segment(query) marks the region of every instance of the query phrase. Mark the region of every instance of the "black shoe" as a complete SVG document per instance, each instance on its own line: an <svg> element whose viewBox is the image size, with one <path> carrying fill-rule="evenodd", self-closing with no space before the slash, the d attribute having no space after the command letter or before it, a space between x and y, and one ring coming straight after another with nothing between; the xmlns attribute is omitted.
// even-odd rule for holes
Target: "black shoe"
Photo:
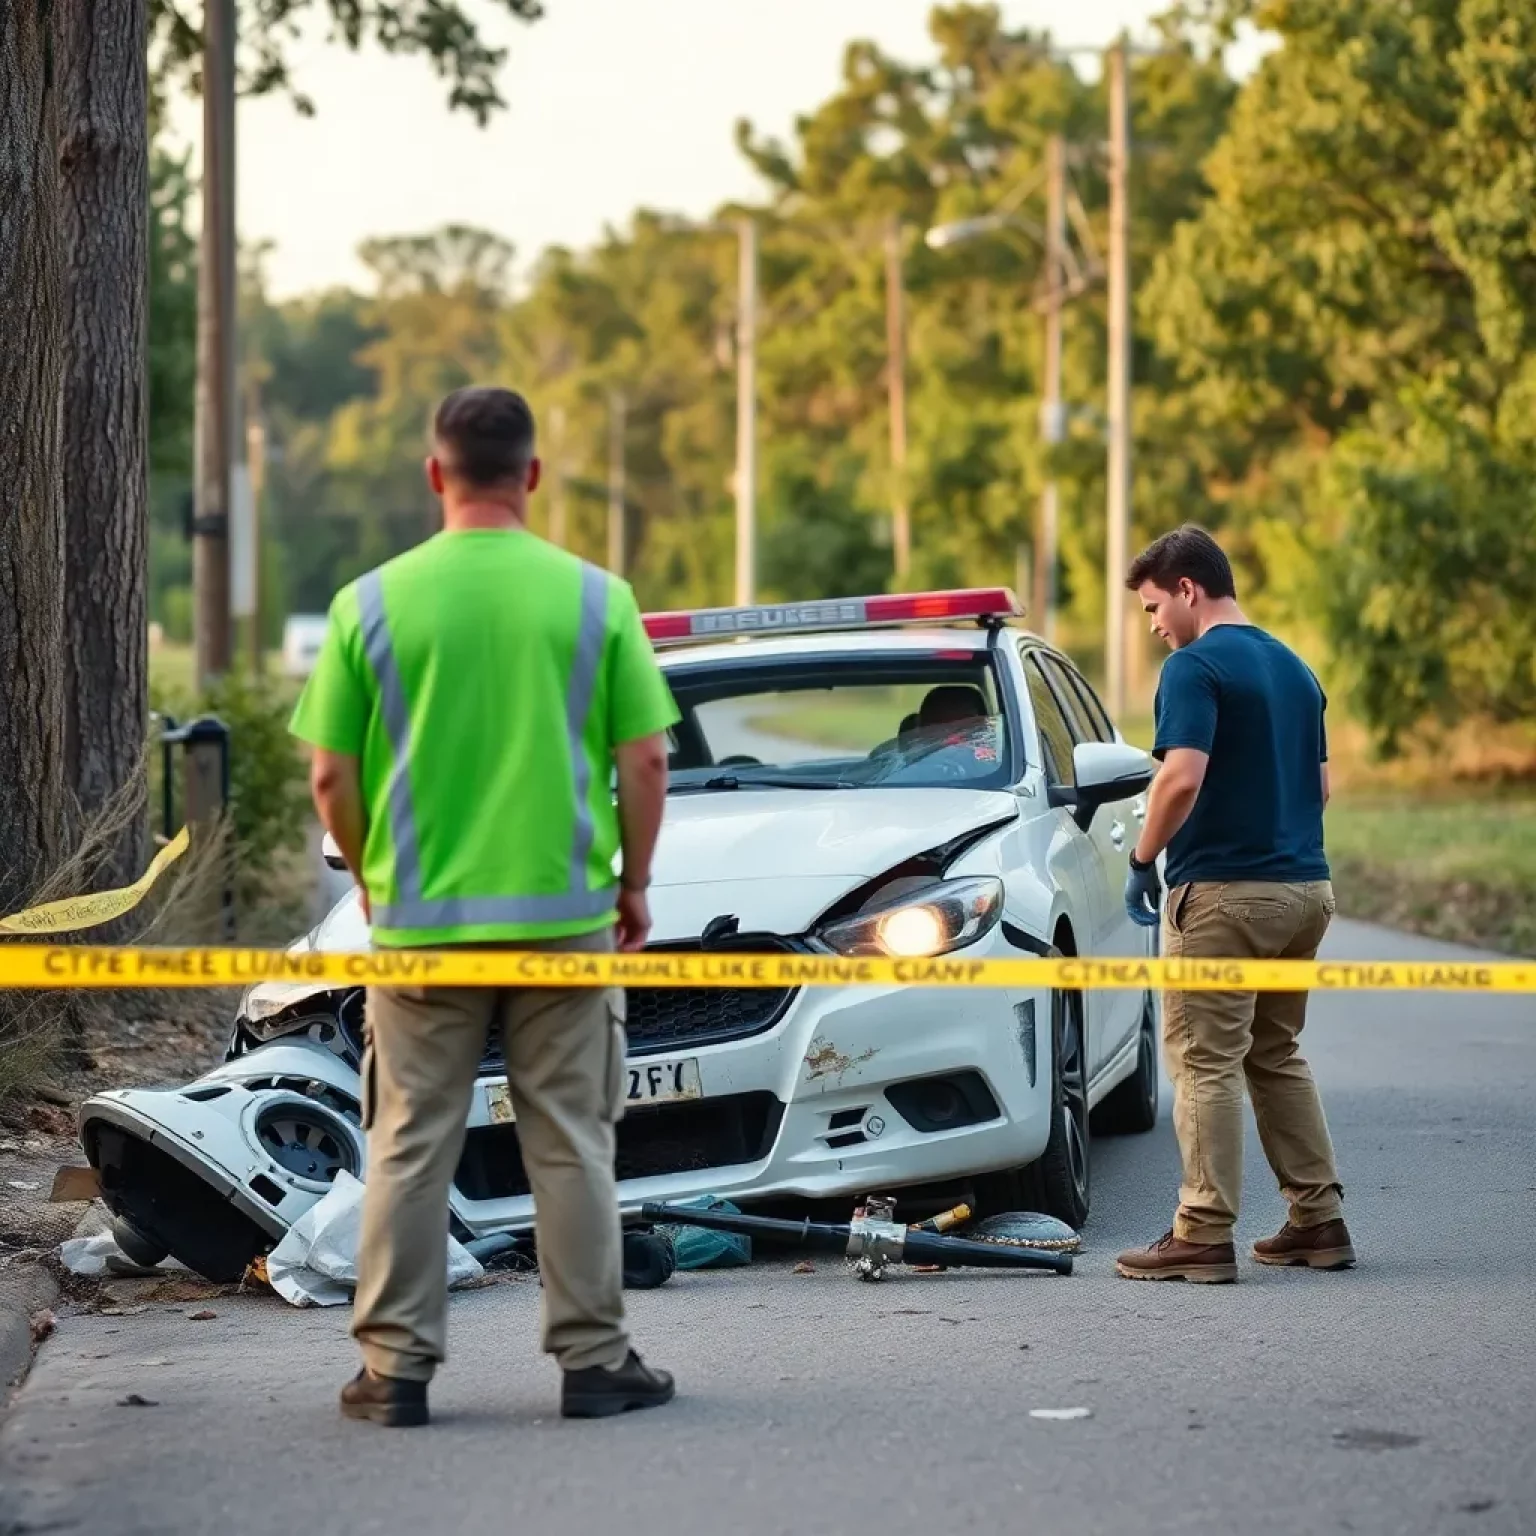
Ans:
<svg viewBox="0 0 1536 1536"><path fill-rule="evenodd" d="M675 1396L675 1382L669 1373L647 1367L632 1349L625 1362L616 1369L596 1367L563 1373L561 1417L572 1418L598 1418L665 1404Z"/></svg>
<svg viewBox="0 0 1536 1536"><path fill-rule="evenodd" d="M396 1378L373 1376L365 1368L342 1389L340 1402L343 1415L348 1418L372 1422L391 1427L413 1427L428 1424L427 1383Z"/></svg>

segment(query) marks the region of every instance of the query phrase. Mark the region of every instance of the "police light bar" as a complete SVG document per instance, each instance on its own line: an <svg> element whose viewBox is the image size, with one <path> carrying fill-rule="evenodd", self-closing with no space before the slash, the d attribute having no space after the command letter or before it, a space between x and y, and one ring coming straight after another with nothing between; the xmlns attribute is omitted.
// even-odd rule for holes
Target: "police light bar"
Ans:
<svg viewBox="0 0 1536 1536"><path fill-rule="evenodd" d="M941 621L971 620L999 622L1025 613L1015 593L1006 588L980 588L909 594L864 596L802 603L760 605L645 614L644 625L654 645L751 635L777 635L831 631Z"/></svg>

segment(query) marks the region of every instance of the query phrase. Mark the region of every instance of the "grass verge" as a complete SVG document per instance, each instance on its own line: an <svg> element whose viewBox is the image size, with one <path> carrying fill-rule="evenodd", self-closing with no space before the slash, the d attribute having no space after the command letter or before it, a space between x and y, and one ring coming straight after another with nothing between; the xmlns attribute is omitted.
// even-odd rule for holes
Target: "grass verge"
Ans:
<svg viewBox="0 0 1536 1536"><path fill-rule="evenodd" d="M1326 826L1329 855L1341 910L1345 915L1440 939L1513 954L1536 954L1536 797L1458 797L1432 800L1418 796L1384 797L1342 795L1328 810Z"/></svg>

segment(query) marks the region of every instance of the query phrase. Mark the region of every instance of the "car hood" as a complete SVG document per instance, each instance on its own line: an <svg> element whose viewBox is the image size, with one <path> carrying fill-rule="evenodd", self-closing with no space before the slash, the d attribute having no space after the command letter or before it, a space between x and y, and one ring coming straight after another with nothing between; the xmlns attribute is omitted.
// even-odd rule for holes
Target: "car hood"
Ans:
<svg viewBox="0 0 1536 1536"><path fill-rule="evenodd" d="M1015 817L1017 804L1008 793L956 789L760 790L744 788L734 791L671 794L653 868L655 886L665 888L731 880L812 880L831 876L851 882L876 876L911 856L940 845L972 829Z"/></svg>
<svg viewBox="0 0 1536 1536"><path fill-rule="evenodd" d="M979 828L1000 824L1017 816L1017 803L1009 793L925 788L812 791L771 789L675 793L669 797L654 864L651 896L653 943L695 939L714 917L734 917L742 933L800 934L849 890L911 858ZM303 945L328 950L366 950L369 934L354 891L337 905Z"/></svg>

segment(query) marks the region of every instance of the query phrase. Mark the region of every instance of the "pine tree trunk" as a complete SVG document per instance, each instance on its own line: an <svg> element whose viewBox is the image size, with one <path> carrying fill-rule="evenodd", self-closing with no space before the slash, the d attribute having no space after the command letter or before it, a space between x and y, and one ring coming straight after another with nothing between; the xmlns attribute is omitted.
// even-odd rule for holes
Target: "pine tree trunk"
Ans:
<svg viewBox="0 0 1536 1536"><path fill-rule="evenodd" d="M54 0L58 22L59 147L63 325L65 340L62 423L66 451L63 469L67 595L64 642L66 783L76 798L86 827L125 790L141 792L147 710L147 405L148 121L145 0ZM107 844L93 883L103 888L129 882L141 872L146 858L147 817L140 811Z"/></svg>
<svg viewBox="0 0 1536 1536"><path fill-rule="evenodd" d="M57 861L65 837L63 691L65 546L62 506L60 410L63 364L57 170L56 14L48 0L0 3L0 914L22 907Z"/></svg>

